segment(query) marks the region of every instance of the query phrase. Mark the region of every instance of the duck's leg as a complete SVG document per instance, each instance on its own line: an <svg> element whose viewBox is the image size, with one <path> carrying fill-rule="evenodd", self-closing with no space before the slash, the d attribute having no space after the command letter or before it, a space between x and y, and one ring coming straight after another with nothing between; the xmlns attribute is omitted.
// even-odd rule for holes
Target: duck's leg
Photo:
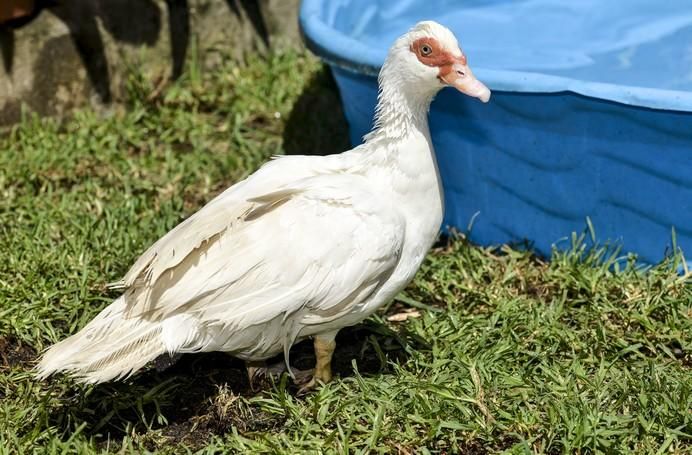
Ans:
<svg viewBox="0 0 692 455"><path fill-rule="evenodd" d="M337 331L327 333L314 336L314 347L316 359L316 365L311 379L298 390L300 395L314 388L320 383L326 383L332 380L332 376L331 363L336 344L335 339Z"/></svg>

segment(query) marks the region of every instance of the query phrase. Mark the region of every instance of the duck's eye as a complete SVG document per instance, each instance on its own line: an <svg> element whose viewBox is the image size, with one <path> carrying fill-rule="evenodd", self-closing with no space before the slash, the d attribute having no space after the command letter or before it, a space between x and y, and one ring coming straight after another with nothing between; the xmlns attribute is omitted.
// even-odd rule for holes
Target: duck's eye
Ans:
<svg viewBox="0 0 692 455"><path fill-rule="evenodd" d="M422 55L425 56L429 56L432 52L432 47L427 44L423 44L420 49Z"/></svg>

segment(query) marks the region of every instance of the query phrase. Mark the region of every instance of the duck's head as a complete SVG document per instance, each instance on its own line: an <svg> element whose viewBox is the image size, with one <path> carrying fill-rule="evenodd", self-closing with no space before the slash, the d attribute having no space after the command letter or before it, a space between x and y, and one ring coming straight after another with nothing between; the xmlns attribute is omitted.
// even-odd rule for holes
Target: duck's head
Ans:
<svg viewBox="0 0 692 455"><path fill-rule="evenodd" d="M413 91L433 94L445 86L452 86L467 95L477 98L486 103L490 97L490 91L484 84L477 80L468 65L467 57L462 51L454 34L447 28L433 21L424 21L418 23L410 30L396 41L390 50L383 69L383 73L391 77L396 77L399 83L405 91Z"/></svg>

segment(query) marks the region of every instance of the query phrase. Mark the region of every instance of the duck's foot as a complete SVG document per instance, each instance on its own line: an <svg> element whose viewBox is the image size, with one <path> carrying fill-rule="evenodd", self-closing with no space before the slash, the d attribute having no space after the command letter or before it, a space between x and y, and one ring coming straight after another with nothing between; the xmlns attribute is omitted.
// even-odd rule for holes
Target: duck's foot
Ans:
<svg viewBox="0 0 692 455"><path fill-rule="evenodd" d="M265 361L246 361L246 366L249 382L253 390L255 384L267 378L278 378L286 369L282 361L268 366Z"/></svg>
<svg viewBox="0 0 692 455"><path fill-rule="evenodd" d="M332 377L331 362L334 351L336 345L335 340L336 332L332 332L327 334L314 336L314 347L316 358L316 365L314 369L304 370L291 369L295 384L300 386L298 391L298 395L303 395L312 390L319 385L331 381ZM288 371L285 362L278 362L269 366L263 361L246 361L249 382L252 390L257 390L257 385L265 381L273 379L278 379L284 373Z"/></svg>
<svg viewBox="0 0 692 455"><path fill-rule="evenodd" d="M323 384L331 381L332 377L331 362L336 344L335 339L336 332L328 334L315 336L314 341L314 346L316 358L316 365L312 373L311 377L306 377L304 382L298 391L298 395L303 395L314 389L319 384Z"/></svg>
<svg viewBox="0 0 692 455"><path fill-rule="evenodd" d="M282 374L288 372L285 362L281 361L268 365L263 361L247 361L246 365L250 386L252 390L257 390L264 381L279 380ZM291 368L294 378L294 384L302 384L310 380L313 375L313 369L301 370Z"/></svg>
<svg viewBox="0 0 692 455"><path fill-rule="evenodd" d="M265 361L246 361L246 367L251 390L256 391L262 388L263 385L268 382L279 378L286 370L285 362L277 362L268 366Z"/></svg>

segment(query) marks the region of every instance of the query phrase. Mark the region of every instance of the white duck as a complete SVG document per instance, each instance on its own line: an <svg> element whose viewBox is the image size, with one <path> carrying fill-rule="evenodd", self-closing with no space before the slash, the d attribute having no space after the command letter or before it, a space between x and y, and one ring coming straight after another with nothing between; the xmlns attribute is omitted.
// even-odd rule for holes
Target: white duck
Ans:
<svg viewBox="0 0 692 455"><path fill-rule="evenodd" d="M475 79L453 34L438 23L420 22L393 43L379 76L380 91L373 130L365 137L365 144L336 156L287 156L274 159L243 181L233 185L150 247L116 286L125 292L80 331L46 351L37 367L39 378L62 370L85 382L100 382L127 377L161 354L223 351L248 361L262 361L283 352L288 367L288 349L299 340L313 337L317 363L307 388L331 379L331 362L337 331L365 319L404 288L413 277L438 234L443 215L443 197L426 116L433 96L448 84L487 103L491 91Z"/></svg>

